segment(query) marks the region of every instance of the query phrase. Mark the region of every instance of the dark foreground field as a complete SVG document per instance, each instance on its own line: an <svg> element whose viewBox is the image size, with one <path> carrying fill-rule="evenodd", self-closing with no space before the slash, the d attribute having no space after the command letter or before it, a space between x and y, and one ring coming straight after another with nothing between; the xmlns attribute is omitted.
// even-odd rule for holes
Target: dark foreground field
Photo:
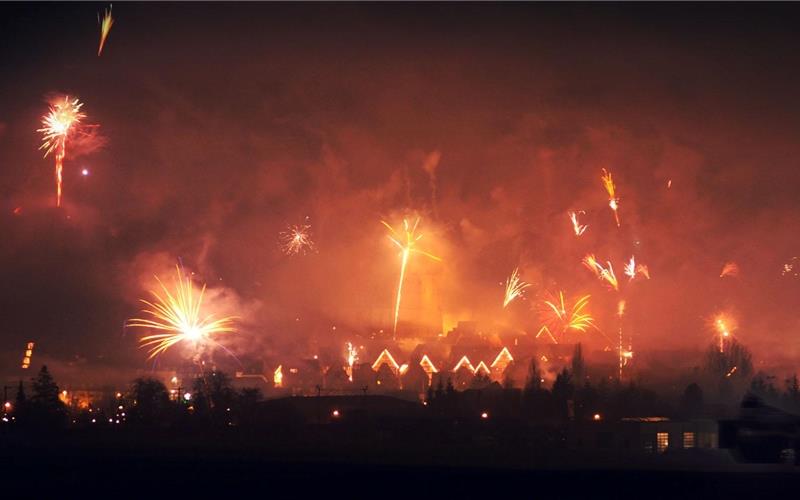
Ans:
<svg viewBox="0 0 800 500"><path fill-rule="evenodd" d="M494 498L509 495L520 498L796 498L800 488L800 474L797 467L737 464L722 452L706 456L700 455L656 458L596 456L560 451L525 454L502 445L440 446L434 442L418 453L401 443L375 441L371 447L355 439L354 446L305 436L267 440L258 437L229 435L139 436L128 433L73 433L69 435L4 437L0 451L0 474L6 495L17 493L32 498L165 497L176 498L216 496L222 494L256 498L303 498L320 495L326 498Z"/></svg>

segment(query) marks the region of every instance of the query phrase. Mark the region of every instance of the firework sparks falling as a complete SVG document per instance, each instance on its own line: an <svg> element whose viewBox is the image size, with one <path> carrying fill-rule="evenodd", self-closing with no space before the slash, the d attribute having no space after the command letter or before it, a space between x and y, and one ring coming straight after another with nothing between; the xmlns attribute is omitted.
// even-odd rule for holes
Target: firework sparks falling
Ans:
<svg viewBox="0 0 800 500"><path fill-rule="evenodd" d="M543 301L542 316L545 323L536 336L537 338L546 332L554 342L558 343L554 336L554 332L558 334L562 340L570 330L585 333L591 328L595 328L594 319L586 310L589 303L590 295L585 295L579 298L568 308L563 291L559 291L558 297Z"/></svg>
<svg viewBox="0 0 800 500"><path fill-rule="evenodd" d="M636 266L635 257L632 255L629 261L624 267L624 274L629 277L629 280L633 280L636 275L637 268Z"/></svg>
<svg viewBox="0 0 800 500"><path fill-rule="evenodd" d="M176 266L175 291L170 291L158 277L156 277L161 290L151 290L154 301L140 300L148 307L142 310L150 318L134 318L127 321L127 326L159 331L164 333L152 333L140 338L140 348L149 348L148 359L152 359L177 344L187 342L197 349L207 344L216 344L215 336L235 332L234 325L235 317L224 317L217 319L211 314L202 316L203 297L206 289L205 285L197 292L190 277L183 274L180 267Z"/></svg>
<svg viewBox="0 0 800 500"><path fill-rule="evenodd" d="M346 343L347 353L347 366L346 370L349 382L353 382L353 368L355 364L358 360L358 352L356 348L349 342Z"/></svg>
<svg viewBox="0 0 800 500"><path fill-rule="evenodd" d="M408 219L404 217L402 234L394 229L391 225L384 221L380 222L391 232L388 236L391 242L397 246L401 251L401 260L400 275L396 295L393 331L393 338L396 337L397 326L399 315L405 273L409 258L412 253L418 253L436 261L441 261L441 258L416 248L417 242L422 238L422 234L415 234L420 221L418 216L412 225Z"/></svg>
<svg viewBox="0 0 800 500"><path fill-rule="evenodd" d="M723 267L720 274L720 278L727 277L738 277L739 273L739 266L734 262L726 262Z"/></svg>
<svg viewBox="0 0 800 500"><path fill-rule="evenodd" d="M107 8L101 21L100 16L98 12L98 22L100 25L100 39L98 51L97 55L100 56L111 28L114 22L114 20L111 14L112 5L110 5L108 9Z"/></svg>
<svg viewBox="0 0 800 500"><path fill-rule="evenodd" d="M609 197L609 206L612 210L614 214L616 225L620 228L620 222L618 214L619 200L616 196L616 188L611 175L606 169L602 169L602 174L601 179Z"/></svg>
<svg viewBox="0 0 800 500"><path fill-rule="evenodd" d="M62 191L62 181L63 161L66 154L66 144L68 139L78 128L86 115L81 112L82 103L76 98L71 100L69 96L64 96L63 101L58 101L50 105L49 111L42 119L42 128L36 130L43 134L43 145L39 148L45 150L44 158L54 152L57 202L57 206L61 207Z"/></svg>
<svg viewBox="0 0 800 500"><path fill-rule="evenodd" d="M593 254L587 254L582 261L585 267L592 271L600 280L604 281L613 289L619 291L619 286L618 281L614 272L611 262L607 261L605 266L599 263Z"/></svg>
<svg viewBox="0 0 800 500"><path fill-rule="evenodd" d="M512 273L506 281L503 308L507 307L512 301L519 297L521 297L525 289L532 285L521 280L518 273L518 268L515 268Z"/></svg>
<svg viewBox="0 0 800 500"><path fill-rule="evenodd" d="M576 212L571 210L568 214L571 222L573 226L573 230L576 236L581 236L585 232L589 225L581 225L578 220L578 214L585 214L585 212L581 211Z"/></svg>
<svg viewBox="0 0 800 500"><path fill-rule="evenodd" d="M301 225L290 225L287 230L280 233L283 252L287 255L291 255L306 254L314 250L315 246L311 236L311 227L308 223Z"/></svg>

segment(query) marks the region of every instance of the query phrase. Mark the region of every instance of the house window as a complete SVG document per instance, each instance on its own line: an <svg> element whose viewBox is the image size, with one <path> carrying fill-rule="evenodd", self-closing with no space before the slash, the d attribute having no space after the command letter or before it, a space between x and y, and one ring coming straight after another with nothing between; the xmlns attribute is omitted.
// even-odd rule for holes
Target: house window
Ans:
<svg viewBox="0 0 800 500"><path fill-rule="evenodd" d="M656 434L657 450L660 453L665 451L669 445L669 434L666 432L659 432Z"/></svg>
<svg viewBox="0 0 800 500"><path fill-rule="evenodd" d="M694 448L695 446L695 433L693 432L684 432L683 435L683 448L686 449Z"/></svg>

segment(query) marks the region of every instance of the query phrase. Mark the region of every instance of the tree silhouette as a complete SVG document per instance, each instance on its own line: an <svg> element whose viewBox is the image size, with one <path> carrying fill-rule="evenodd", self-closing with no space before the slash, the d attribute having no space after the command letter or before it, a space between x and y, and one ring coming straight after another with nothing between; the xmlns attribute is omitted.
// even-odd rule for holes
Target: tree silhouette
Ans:
<svg viewBox="0 0 800 500"><path fill-rule="evenodd" d="M46 427L53 428L60 427L66 424L67 412L66 406L59 400L59 389L46 366L43 365L36 377L32 379L32 394L29 402L25 405L28 423L37 427Z"/></svg>
<svg viewBox="0 0 800 500"><path fill-rule="evenodd" d="M752 356L747 348L734 339L725 345L724 351L720 352L718 344L712 343L709 347L706 353L705 368L712 376L719 378L726 377L724 378L744 379L749 378L753 371Z"/></svg>
<svg viewBox="0 0 800 500"><path fill-rule="evenodd" d="M134 380L131 391L133 401L133 405L129 412L129 421L135 425L146 426L164 426L170 423L171 411L170 413L171 405L169 398L169 394L164 384L159 380L147 377L141 377Z"/></svg>

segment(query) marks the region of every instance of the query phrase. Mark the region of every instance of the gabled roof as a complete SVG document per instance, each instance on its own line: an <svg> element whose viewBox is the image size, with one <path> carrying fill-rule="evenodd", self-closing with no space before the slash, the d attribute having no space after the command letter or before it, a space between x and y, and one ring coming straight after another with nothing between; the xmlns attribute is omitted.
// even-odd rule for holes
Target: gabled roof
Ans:
<svg viewBox="0 0 800 500"><path fill-rule="evenodd" d="M426 353L420 361L419 364L427 374L437 373L439 371L427 355Z"/></svg>
<svg viewBox="0 0 800 500"><path fill-rule="evenodd" d="M400 367L394 359L388 350L389 349L384 349L374 363L373 362L372 368L375 372L379 369L382 364L388 364L391 369L395 371L399 371Z"/></svg>
<svg viewBox="0 0 800 500"><path fill-rule="evenodd" d="M455 366L453 369L453 372L457 372L460 369L464 367L468 368L471 372L475 373L475 369L466 355L464 355Z"/></svg>
<svg viewBox="0 0 800 500"><path fill-rule="evenodd" d="M491 364L490 366L493 368L499 363L503 362L508 363L514 360L514 358L506 347L503 348Z"/></svg>
<svg viewBox="0 0 800 500"><path fill-rule="evenodd" d="M475 367L474 373L476 374L480 371L483 371L485 375L490 375L491 371L487 365L482 361Z"/></svg>

